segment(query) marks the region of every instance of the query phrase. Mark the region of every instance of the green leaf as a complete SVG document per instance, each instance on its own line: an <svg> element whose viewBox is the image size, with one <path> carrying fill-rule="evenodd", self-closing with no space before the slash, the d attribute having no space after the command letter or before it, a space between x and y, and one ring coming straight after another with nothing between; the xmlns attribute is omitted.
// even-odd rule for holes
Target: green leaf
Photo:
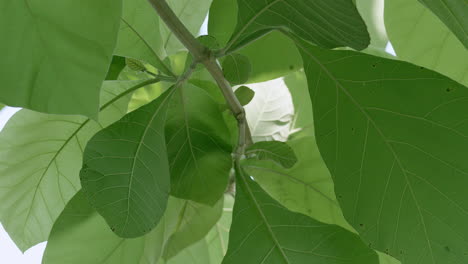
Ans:
<svg viewBox="0 0 468 264"><path fill-rule="evenodd" d="M285 29L306 40L327 48L332 48L344 46L348 46L358 50L366 48L369 43L369 37L365 25L351 0L340 0L331 2L326 0L311 1L307 0L238 0L238 8L239 6L237 25L228 45L228 49L234 49L274 29Z"/></svg>
<svg viewBox="0 0 468 264"><path fill-rule="evenodd" d="M304 134L313 135L313 121L312 106L309 94L306 77L303 71L297 71L284 77L284 81L291 95L294 107L294 115L293 120L291 126L294 132L293 136L300 131Z"/></svg>
<svg viewBox="0 0 468 264"><path fill-rule="evenodd" d="M416 0L408 1L404 0L385 1L385 21L388 34L399 59L405 60L439 72L467 86L468 82L468 51L456 37L433 13Z"/></svg>
<svg viewBox="0 0 468 264"><path fill-rule="evenodd" d="M49 238L43 261L44 264L57 264L61 263L74 264L82 263L91 264L156 264L162 253L164 244L168 237L173 231L175 223L182 208L182 203L177 199L170 198L168 202L168 208L163 218L158 226L150 233L142 237L134 239L126 239L116 236L109 228L104 220L89 204L83 192L79 191L76 195L67 205L66 209L62 213L55 224Z"/></svg>
<svg viewBox="0 0 468 264"><path fill-rule="evenodd" d="M4 38L0 43L0 49L3 53L0 65L0 78L3 87L0 91L0 101L8 105L23 107L42 112L57 114L79 114L97 119L99 105L99 91L108 69L116 42L121 11L121 5L109 0L100 1L88 0L80 1L64 0L59 2L51 0L40 1L36 0L21 1L7 0L0 3L0 34Z"/></svg>
<svg viewBox="0 0 468 264"><path fill-rule="evenodd" d="M129 58L125 58L125 63L128 68L134 71L138 72L142 72L146 70L146 68L143 63L135 59Z"/></svg>
<svg viewBox="0 0 468 264"><path fill-rule="evenodd" d="M305 70L308 79L313 108L318 147L335 181L335 191L346 218L372 247L389 254L405 263L421 263L440 264L466 262L468 258L466 252L468 236L467 221L467 201L465 191L468 170L465 159L468 147L466 132L468 90L463 86L437 73L407 63L370 56L350 51L327 51L302 42L298 42L306 65Z"/></svg>
<svg viewBox="0 0 468 264"><path fill-rule="evenodd" d="M221 47L219 43L216 39L215 37L208 35L204 35L197 37L197 39L201 44L210 49L215 50L220 49Z"/></svg>
<svg viewBox="0 0 468 264"><path fill-rule="evenodd" d="M271 160L285 168L291 168L297 162L297 158L293 150L289 145L284 142L276 141L261 141L263 142L258 142L252 145L247 148L245 154L249 159L264 160Z"/></svg>
<svg viewBox="0 0 468 264"><path fill-rule="evenodd" d="M146 237L142 237L137 239L124 239L116 236L108 227L102 218L88 203L84 194L80 190L68 204L54 225L44 254L42 263L47 264L57 264L61 263L74 264L82 263L93 264L122 264L139 263L135 261L142 257L146 241L151 241L151 235L158 240L163 240L164 229L158 228ZM158 251L155 245L153 250Z"/></svg>
<svg viewBox="0 0 468 264"><path fill-rule="evenodd" d="M298 162L291 168L285 169L273 161L248 159L243 161L243 167L249 175L253 176L258 183L274 198L290 210L304 214L325 223L339 225L345 228L352 230L344 218L335 196L333 182L329 172L317 148L314 137L306 136L287 142L296 153Z"/></svg>
<svg viewBox="0 0 468 264"><path fill-rule="evenodd" d="M361 16L365 22L370 36L370 43L369 48L379 49L385 51L386 46L388 42L388 38L386 34L383 14L384 10L384 0L356 0L356 6ZM415 1L411 0L409 1Z"/></svg>
<svg viewBox="0 0 468 264"><path fill-rule="evenodd" d="M189 0L167 0L167 2L176 15L187 28L192 35L197 35L200 29L202 24L206 17L212 0L199 0L195 1ZM164 23L160 23L161 38L163 42L163 46L167 54L170 55L174 54L181 50L185 50L185 47L181 44L177 38L167 27Z"/></svg>
<svg viewBox="0 0 468 264"><path fill-rule="evenodd" d="M468 14L468 5L466 0L453 0L449 1L441 0L418 0L438 16L442 22L446 24L468 50L468 16L465 14Z"/></svg>
<svg viewBox="0 0 468 264"><path fill-rule="evenodd" d="M170 164L171 184L171 195L181 198L192 200L201 203L213 205L221 198L227 184L230 169L232 165L229 134L222 115L217 104L206 91L195 86L187 84L179 87L170 101L166 125L166 138L168 154Z"/></svg>
<svg viewBox="0 0 468 264"><path fill-rule="evenodd" d="M149 232L158 224L165 211L170 187L169 164L165 146L164 127L168 103L175 90L171 89L152 102L126 115L122 119L97 133L88 143L83 154L83 167L80 174L83 189L93 207L104 217L111 228L117 235L128 238L137 237Z"/></svg>
<svg viewBox="0 0 468 264"><path fill-rule="evenodd" d="M147 0L123 0L123 12L121 20L118 40L117 45L115 50L115 54L148 62L160 70L165 74L173 76L170 69L163 63L162 59L165 55L161 35L159 28L160 23L159 18L150 4Z"/></svg>
<svg viewBox="0 0 468 264"><path fill-rule="evenodd" d="M253 98L255 94L255 92L248 87L246 86L240 86L235 90L235 94L237 98L241 104L243 106L247 105Z"/></svg>
<svg viewBox="0 0 468 264"><path fill-rule="evenodd" d="M124 57L118 56L113 56L112 61L111 63L108 71L105 80L117 80L121 72L125 67L126 66L125 59Z"/></svg>
<svg viewBox="0 0 468 264"><path fill-rule="evenodd" d="M222 65L222 69L226 80L235 85L244 83L248 80L251 70L251 65L249 60L247 57L240 54L235 53L229 55L223 60Z"/></svg>
<svg viewBox="0 0 468 264"><path fill-rule="evenodd" d="M273 31L240 50L239 49L238 53L247 57L251 64L252 69L249 78L248 83L262 82L281 77L289 73L302 68L302 60L298 51L293 41L282 33Z"/></svg>
<svg viewBox="0 0 468 264"><path fill-rule="evenodd" d="M189 246L193 244L206 236L213 227L217 223L221 216L223 208L223 203L224 199L221 198L213 207L186 200L180 201L183 203L182 208L178 217L176 228L166 243L163 255L163 259L167 260L172 258Z"/></svg>
<svg viewBox="0 0 468 264"><path fill-rule="evenodd" d="M135 85L149 82L135 81L108 81L103 84L101 95L101 103L100 124L81 116L70 116L50 115L39 113L24 109L20 111L11 118L0 134L0 158L2 162L0 166L0 220L7 231L18 247L23 251L34 245L47 239L54 222L68 202L80 187L78 175L81 165L83 148L94 133L113 122L125 114L130 97L128 93Z"/></svg>
<svg viewBox="0 0 468 264"><path fill-rule="evenodd" d="M232 216L232 210L234 202L233 197L229 195L224 195L224 203L223 214L221 218L205 237L178 254L178 255L165 262L161 259L157 264L188 264L186 263L195 264L217 264L221 263L227 249L228 239Z"/></svg>
<svg viewBox="0 0 468 264"><path fill-rule="evenodd" d="M275 31L266 35L261 38L237 51L239 53L249 58L252 68L248 83L262 82L280 77L290 72L302 68L302 60L293 41L283 34ZM222 45L226 44L234 30L237 19L237 0L214 0L211 6L209 15L208 26L209 33L215 37Z"/></svg>
<svg viewBox="0 0 468 264"><path fill-rule="evenodd" d="M344 263L354 263L359 264L378 263L377 254L362 243L358 236L340 227L333 225L324 224L301 214L289 211L274 200L259 187L257 183L243 175L237 175L236 201L234 207L233 220L230 234L228 251L222 263L226 264L233 263L257 264L264 263L321 263L325 264Z"/></svg>
<svg viewBox="0 0 468 264"><path fill-rule="evenodd" d="M282 79L276 79L266 82L249 85L250 88L255 92L255 96L249 104L245 106L245 109L250 130L254 142L263 141L269 141L273 140L278 141L286 141L291 131L291 125L294 113L294 108L291 101L291 96L286 85Z"/></svg>

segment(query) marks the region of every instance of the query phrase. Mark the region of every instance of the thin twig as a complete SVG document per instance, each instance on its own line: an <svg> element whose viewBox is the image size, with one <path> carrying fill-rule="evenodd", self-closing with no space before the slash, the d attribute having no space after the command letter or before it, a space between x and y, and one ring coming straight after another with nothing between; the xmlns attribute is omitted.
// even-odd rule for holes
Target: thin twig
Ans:
<svg viewBox="0 0 468 264"><path fill-rule="evenodd" d="M231 111L237 120L238 122L239 134L238 143L235 152L236 159L240 159L244 152L246 146L252 142L248 126L244 109L235 95L230 84L225 78L221 69L212 51L204 46L198 41L194 37L183 24L169 6L165 0L148 0L162 19L173 33L189 51L194 58L195 62L203 63L208 71L217 83Z"/></svg>

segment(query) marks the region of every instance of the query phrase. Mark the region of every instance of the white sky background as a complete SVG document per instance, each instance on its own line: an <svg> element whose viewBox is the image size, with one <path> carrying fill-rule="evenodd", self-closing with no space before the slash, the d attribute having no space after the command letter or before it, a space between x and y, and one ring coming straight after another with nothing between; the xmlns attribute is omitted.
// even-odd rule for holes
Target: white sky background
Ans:
<svg viewBox="0 0 468 264"><path fill-rule="evenodd" d="M40 264L42 259L43 254L46 246L46 242L41 243L35 246L28 250L24 254L19 250L11 239L8 234L0 223L0 264ZM0 131L1 131L10 117L16 113L20 108L6 107L0 111ZM208 20L206 18L200 31L200 35L207 35L207 24ZM390 54L395 55L395 52L392 46L389 42L385 50Z"/></svg>

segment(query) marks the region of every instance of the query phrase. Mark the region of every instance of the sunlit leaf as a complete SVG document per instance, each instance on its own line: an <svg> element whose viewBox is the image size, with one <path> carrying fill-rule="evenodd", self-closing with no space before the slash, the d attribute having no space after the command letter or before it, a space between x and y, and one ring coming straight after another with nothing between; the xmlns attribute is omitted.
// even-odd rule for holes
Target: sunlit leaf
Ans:
<svg viewBox="0 0 468 264"><path fill-rule="evenodd" d="M415 0L408 1L404 0L385 1L385 21L388 34L394 48L399 59L411 62L439 72L465 85L468 85L468 51L459 40L431 11Z"/></svg>
<svg viewBox="0 0 468 264"><path fill-rule="evenodd" d="M3 225L18 247L23 251L40 242L46 240L54 222L68 201L80 187L79 178L83 149L93 134L121 117L125 114L130 96L124 92L143 81L106 81L103 86L101 96L102 104L99 123L83 117L75 116L48 115L24 109L15 114L0 134L0 158L2 162L0 168L0 219Z"/></svg>
<svg viewBox="0 0 468 264"><path fill-rule="evenodd" d="M468 49L468 16L466 15L468 12L468 3L464 0L452 0L448 1L442 0L418 0L422 3L439 17L441 21L445 23L458 38L462 42L464 46Z"/></svg>
<svg viewBox="0 0 468 264"><path fill-rule="evenodd" d="M285 141L288 137L291 131L291 126L294 113L294 108L292 104L291 96L286 85L282 79L276 79L271 81L249 85L249 87L255 92L255 96L249 104L245 106L246 113L249 126L254 142L275 140L278 141Z"/></svg>

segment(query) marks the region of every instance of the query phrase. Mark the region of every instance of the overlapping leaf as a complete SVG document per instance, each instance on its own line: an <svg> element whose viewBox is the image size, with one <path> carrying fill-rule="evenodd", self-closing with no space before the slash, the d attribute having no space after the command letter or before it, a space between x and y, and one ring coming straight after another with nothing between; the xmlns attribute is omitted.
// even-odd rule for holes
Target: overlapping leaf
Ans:
<svg viewBox="0 0 468 264"><path fill-rule="evenodd" d="M187 28L193 35L197 35L199 31L201 26L207 15L211 2L211 0L199 0L195 1L189 0L167 0L167 2L176 15ZM165 24L161 23L160 25L161 39L163 42L163 46L167 54L171 55L177 52L177 51L185 49L174 34L169 30Z"/></svg>
<svg viewBox="0 0 468 264"><path fill-rule="evenodd" d="M101 99L102 104L99 124L84 117L73 116L47 115L24 109L15 114L0 134L0 198L2 202L0 206L0 218L3 225L17 245L23 251L39 242L46 240L54 222L68 201L76 192L80 186L78 175L81 164L83 148L94 133L113 122L125 114L130 97L125 92L142 81L108 81L103 84Z"/></svg>
<svg viewBox="0 0 468 264"><path fill-rule="evenodd" d="M162 61L162 59L165 55L163 48L164 46L159 29L160 21L156 14L156 13L147 0L123 0L123 13L121 19L119 35L115 53L122 56L129 57L148 62L156 67L164 73L171 76L171 72Z"/></svg>
<svg viewBox="0 0 468 264"><path fill-rule="evenodd" d="M234 207L233 220L229 240L228 252L222 263L224 264L235 263L255 264L266 263L325 263L329 264L342 263L350 263L363 264L378 263L377 255L362 242L358 236L338 226L325 224L301 214L289 211L274 200L267 194L251 179L242 175L237 175L237 186L236 201Z"/></svg>
<svg viewBox="0 0 468 264"><path fill-rule="evenodd" d="M170 163L171 183L171 194L178 197L212 205L218 201L226 188L229 171L231 167L231 151L229 133L218 105L207 91L193 85L187 84L178 88L170 102L166 127L166 140Z"/></svg>
<svg viewBox="0 0 468 264"><path fill-rule="evenodd" d="M422 3L439 17L441 21L443 21L459 39L468 50L468 16L466 15L468 12L468 3L464 0L452 0L448 1L444 0L418 0Z"/></svg>
<svg viewBox="0 0 468 264"><path fill-rule="evenodd" d="M83 167L80 173L81 181L84 190L93 207L104 217L114 232L123 237L137 237L149 232L158 224L165 211L170 188L169 165L164 130L168 103L175 90L171 89L152 102L126 115L120 120L96 134L88 143L85 150L83 160Z"/></svg>
<svg viewBox="0 0 468 264"><path fill-rule="evenodd" d="M428 9L416 0L407 1L403 0L385 1L385 22L387 31L390 39L399 59L405 60L439 72L465 85L468 85L468 51L452 32Z"/></svg>
<svg viewBox="0 0 468 264"><path fill-rule="evenodd" d="M42 112L57 114L79 114L97 118L99 104L99 91L108 69L116 42L121 12L121 6L110 0L98 1L91 0L79 1L66 0L58 2L51 0L39 1L35 0L21 1L7 0L0 3L0 33L3 37L0 46L3 55L0 64L0 78L3 87L0 93L0 101L9 105L27 108Z"/></svg>
<svg viewBox="0 0 468 264"><path fill-rule="evenodd" d="M166 243L163 254L163 258L167 260L172 258L188 247L206 236L207 234L218 221L221 216L223 209L223 204L224 200L221 198L213 207L186 200L179 200L182 203L180 212L178 216L176 227Z"/></svg>
<svg viewBox="0 0 468 264"><path fill-rule="evenodd" d="M389 254L405 263L422 263L439 264L467 262L468 230L465 224L468 220L468 203L465 194L468 170L464 157L468 156L467 125L467 106L468 90L463 86L439 74L407 63L370 56L350 51L327 51L302 42L298 43L304 58L313 108L318 145L324 159L334 178L336 193L347 219L373 247Z"/></svg>
<svg viewBox="0 0 468 264"><path fill-rule="evenodd" d="M289 72L294 71L302 67L302 61L299 53L294 44L289 38L278 32L272 32L237 51L239 53L248 57L252 65L252 69L248 83L262 82L281 77ZM237 0L214 0L210 8L208 24L209 33L215 37L223 46L227 43L235 28L237 19L237 10L238 12Z"/></svg>
<svg viewBox="0 0 468 264"><path fill-rule="evenodd" d="M350 228L343 216L333 190L334 185L331 177L318 151L313 137L305 136L288 142L294 150L298 161L292 168L284 168L275 162L263 160L247 159L243 161L243 166L248 174L254 177L257 182L274 198L278 200L282 205L293 211L302 213L325 223L334 224L347 228Z"/></svg>
<svg viewBox="0 0 468 264"><path fill-rule="evenodd" d="M369 36L367 32L366 27L352 1L350 0L329 1L325 0L314 1L304 0L238 0L238 14L237 25L229 43L228 48L234 49L238 46L262 35L273 29L285 28L300 37L323 47L330 48L348 46L358 50L366 48L369 43Z"/></svg>

